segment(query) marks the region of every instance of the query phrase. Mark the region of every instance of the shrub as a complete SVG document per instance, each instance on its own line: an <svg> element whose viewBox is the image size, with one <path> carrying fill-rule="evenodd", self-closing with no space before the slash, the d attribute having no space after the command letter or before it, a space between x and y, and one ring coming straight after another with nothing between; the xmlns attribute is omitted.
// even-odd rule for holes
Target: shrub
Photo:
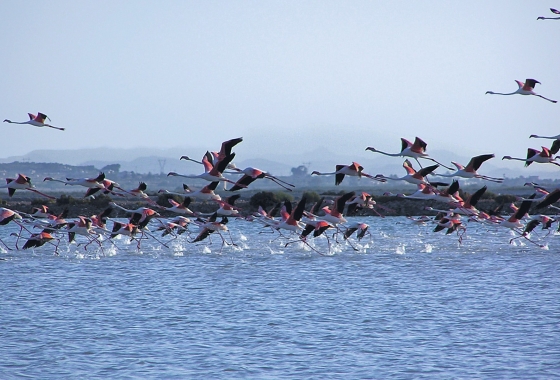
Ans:
<svg viewBox="0 0 560 380"><path fill-rule="evenodd" d="M250 199L250 205L256 208L260 206L267 209L279 202L278 198L277 198L275 193L268 191L262 191L254 194Z"/></svg>
<svg viewBox="0 0 560 380"><path fill-rule="evenodd" d="M314 203L318 202L321 198L321 197L317 192L313 191L305 191L302 196L305 197L308 203Z"/></svg>

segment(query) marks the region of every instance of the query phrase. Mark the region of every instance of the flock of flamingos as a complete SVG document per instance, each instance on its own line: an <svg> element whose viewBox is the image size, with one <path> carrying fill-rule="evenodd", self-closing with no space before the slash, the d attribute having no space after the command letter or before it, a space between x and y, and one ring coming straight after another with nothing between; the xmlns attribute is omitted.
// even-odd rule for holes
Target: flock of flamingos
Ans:
<svg viewBox="0 0 560 380"><path fill-rule="evenodd" d="M358 209L375 209L376 203L368 193L352 191L330 200L322 199L310 206L304 196L294 205L284 201L267 212L262 206L256 213L245 214L234 203L241 196L233 192L247 188L256 179L268 179L287 191L292 191L293 185L260 169L249 167L242 170L235 166L233 148L242 141L241 137L222 142L220 151L207 151L200 162L185 155L180 158L201 164L205 170L200 175L185 175L171 172L167 175L208 180L208 185L196 191L184 185L182 193L160 189L161 193L185 197L181 203L169 198L169 207L160 206L145 193L147 186L144 182L137 189L127 190L101 173L95 178L43 179L87 188L84 198L102 193L114 198L131 197L147 202L145 206L130 210L113 201L108 208L95 215L68 220L66 213L55 215L50 213L47 206L36 207L29 213L0 207L0 227L12 223L19 226L19 232L10 234L14 242L0 241L0 245L7 250L31 249L51 243L57 255L62 239L73 244L80 235L78 245L87 250L92 244L102 251L108 243L116 247L115 238L122 235L135 242L139 250L144 239L152 239L165 246L185 233L187 243L198 243L219 235L222 250L225 245L236 245L227 227L228 219L235 218L258 224L276 234L276 238L285 240L285 246L294 243L303 244L319 254L331 254L331 242L358 250L355 243L370 234L368 225L360 221L348 223L344 214L353 214ZM332 175L338 186L346 176L365 177L375 181L401 180L417 185L417 189L412 195L384 193L403 198L438 201L445 205L442 209L426 208L431 211L440 211L436 217L409 217L411 224L434 225L434 232L457 233L460 243L470 222L510 229L515 236L510 241L521 238L542 248L547 246L532 239L531 232L539 225L550 234L554 223L560 220L546 214L546 210L560 210L554 203L560 200L560 189L546 189L534 183L525 184L534 187L534 194L527 198L520 198L520 205L511 204L512 215L502 215L501 210L481 211L475 206L486 190L485 185L464 200L459 195L459 182L454 179L451 184L429 181L428 176L472 178L500 183L503 179L479 174L478 170L485 161L494 158L494 154L484 154L472 158L466 166L453 162L454 168L442 164L426 153L427 143L416 136L414 142L401 138L402 146L400 152L388 153L369 146L365 150L390 156L406 158L403 164L407 174L399 178L368 174L360 164L353 162L349 165L336 165L334 172L324 173L314 171L311 175ZM525 158L505 156L501 159L523 161L527 167L533 163L560 165L555 155L560 149L560 135L552 136L531 135L530 138L554 139L550 148L544 147L540 150L529 148ZM36 189L28 176L19 173L16 178L6 178L5 187L11 197L16 190L28 190L48 198L55 198ZM517 81L518 89L510 93L486 92L495 95L532 95L554 103L558 102L536 93L533 88L541 82L526 78L525 82ZM63 131L65 129L47 123L48 117L43 113L29 114L29 120L17 123L7 119L3 122L52 128ZM217 210L210 215L190 210L189 206L193 198L215 202ZM113 226L106 226L115 207L131 214L127 222L111 221ZM229 197L223 198L214 191L220 183L229 183ZM313 241L317 238L326 239L326 250L320 250ZM560 21L560 11L550 8L558 17L539 17L538 20L551 19ZM432 173L441 166L453 172L445 175ZM163 218L158 211L168 211L177 215L172 218ZM431 166L422 167L420 159L434 162ZM415 170L410 159L414 159L420 168ZM236 174L241 176L236 180L229 179ZM530 216L531 206L534 211Z"/></svg>

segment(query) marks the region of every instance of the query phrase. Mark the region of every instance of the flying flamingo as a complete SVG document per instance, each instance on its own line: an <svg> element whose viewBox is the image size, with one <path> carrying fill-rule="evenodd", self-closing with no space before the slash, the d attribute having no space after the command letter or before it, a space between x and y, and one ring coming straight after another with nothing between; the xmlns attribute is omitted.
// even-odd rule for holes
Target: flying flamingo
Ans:
<svg viewBox="0 0 560 380"><path fill-rule="evenodd" d="M343 180L346 175L351 176L364 177L372 179L381 182L387 181L383 178L379 178L363 172L363 166L356 162L352 162L352 165L336 165L336 169L335 172L326 173L322 173L317 171L313 171L310 175L335 175L335 185L339 185Z"/></svg>
<svg viewBox="0 0 560 380"><path fill-rule="evenodd" d="M417 191L409 195L401 194L403 193L396 194L390 193L392 192L387 192L382 195L386 196L395 196L401 198L419 199L424 200L430 200L436 198L436 192L433 187L425 184L417 184Z"/></svg>
<svg viewBox="0 0 560 380"><path fill-rule="evenodd" d="M219 152L206 152L205 156L208 160L214 166L220 161L226 157L232 154L232 148L236 145L243 141L243 138L235 138L222 142L221 148ZM203 162L192 159L188 156L185 155L180 157L180 159L184 159L201 164L203 164ZM237 167L232 163L228 163L227 168L230 169L234 169Z"/></svg>
<svg viewBox="0 0 560 380"><path fill-rule="evenodd" d="M102 247L101 242L98 238L98 234L93 228L93 223L91 219L81 216L79 216L77 221L68 223L67 228L65 232L68 233L68 240L71 244L75 239L76 234L86 237L89 241L84 247L85 251L89 245L94 242L98 244L100 248Z"/></svg>
<svg viewBox="0 0 560 380"><path fill-rule="evenodd" d="M29 113L28 113L30 121L20 122L14 122L8 119L5 119L4 122L12 123L17 124L27 124L32 125L38 127L48 127L59 130L63 131L66 129L64 128L56 127L49 124L45 124L45 120L49 118L44 114L43 113L39 113L36 115Z"/></svg>
<svg viewBox="0 0 560 380"><path fill-rule="evenodd" d="M537 210L538 209L545 207L550 206L554 203L560 200L560 189L555 189L555 190L551 192L542 199L536 206Z"/></svg>
<svg viewBox="0 0 560 380"><path fill-rule="evenodd" d="M171 198L168 199L168 201L171 205L171 207L165 208L168 211L174 212L174 213L187 215L192 216L196 216L199 214L194 212L188 208L191 202L191 198L189 197L185 197L182 203L177 202Z"/></svg>
<svg viewBox="0 0 560 380"><path fill-rule="evenodd" d="M348 201L355 196L355 192L353 191L342 195L336 198L331 208L327 206L323 207L322 209L326 214L320 218L334 225L335 226L339 224L346 223L346 220L343 215L343 211L347 201Z"/></svg>
<svg viewBox="0 0 560 380"><path fill-rule="evenodd" d="M416 137L414 143L411 142L403 138L401 138L402 145L400 153L387 153L374 148L375 147L367 147L366 150L368 150L389 156L398 157L409 157L414 158L421 167L423 167L417 159L420 158L430 160L448 169L452 170L452 169L442 164L429 156L426 152L427 143L418 137Z"/></svg>
<svg viewBox="0 0 560 380"><path fill-rule="evenodd" d="M206 172L198 175L184 175L173 172L168 173L168 176L177 176L187 178L199 178L204 179L211 182L219 181L223 181L228 182L235 185L236 183L224 177L222 174L225 169L229 163L234 159L235 153L232 154L219 161L214 167L205 155L202 161Z"/></svg>
<svg viewBox="0 0 560 380"><path fill-rule="evenodd" d="M20 220L22 219L21 215L14 211L10 209L0 207L0 226L6 225L12 221L20 226L20 234L23 227L23 226L19 224L20 223L16 220ZM4 242L0 238L0 243L1 243L7 248L5 249L11 250Z"/></svg>
<svg viewBox="0 0 560 380"><path fill-rule="evenodd" d="M207 185L202 188L203 189L193 191L185 184L183 184L184 193L171 192L167 190L163 189L159 190L158 193L163 193L172 195L187 196L194 198L199 198L205 200L221 200L221 196L217 194L216 195L214 191L219 183L219 181L215 181Z"/></svg>
<svg viewBox="0 0 560 380"><path fill-rule="evenodd" d="M47 243L48 242L50 242L55 239L50 233L44 231L36 234L32 234L25 244L24 245L22 249L27 249L31 248L40 247ZM59 255L58 254L58 250L57 252L58 245L56 245L55 254Z"/></svg>
<svg viewBox="0 0 560 380"><path fill-rule="evenodd" d="M380 178L388 180L402 180L416 185L429 183L426 178L427 175L432 173L436 169L440 166L438 164L423 168L417 171L413 167L408 159L404 161L403 166L407 173L405 176L397 178L386 177L381 175L377 175L376 178Z"/></svg>
<svg viewBox="0 0 560 380"><path fill-rule="evenodd" d="M240 189L245 188L251 183L257 179L266 178L274 182L288 191L292 191L293 190L286 186L295 187L294 185L286 182L268 173L256 168L248 167L242 170L237 168L231 169L238 172L244 174L229 191L235 191Z"/></svg>
<svg viewBox="0 0 560 380"><path fill-rule="evenodd" d="M560 133L559 135L551 136L544 136L533 134L528 137L530 138L542 138L547 139L560 140Z"/></svg>
<svg viewBox="0 0 560 380"><path fill-rule="evenodd" d="M536 19L538 20L543 20L547 19L554 20L560 20L560 17L545 17L541 16ZM555 14L558 15L560 15L560 11L557 10L553 8L550 8L550 11Z"/></svg>
<svg viewBox="0 0 560 380"><path fill-rule="evenodd" d="M103 185L103 188L95 187L89 188L83 198L91 197L99 191L102 190L102 193L106 195L110 194L116 196L124 197L124 194L119 192L119 193L115 192L114 189L119 189L122 193L127 191L121 188L119 184L106 178L99 182Z"/></svg>
<svg viewBox="0 0 560 380"><path fill-rule="evenodd" d="M560 150L560 135L554 136L542 136L536 135L532 134L534 135L530 135L530 138L537 138L554 139L554 140L550 149L551 154L555 154L559 152Z"/></svg>
<svg viewBox="0 0 560 380"><path fill-rule="evenodd" d="M306 197L302 196L296 207L290 211L288 215L284 215L284 220L276 225L275 228L280 229L286 229L298 233L304 229L305 227L301 221L301 219L305 211ZM287 204L291 206L289 202Z"/></svg>
<svg viewBox="0 0 560 380"><path fill-rule="evenodd" d="M478 174L477 171L484 162L496 156L493 154L486 154L472 157L466 167L456 162L451 163L456 166L457 170L451 174L440 174L437 176L444 177L454 177L456 176L466 178L477 178L490 181L499 183L503 182L503 178L499 178L486 176Z"/></svg>
<svg viewBox="0 0 560 380"><path fill-rule="evenodd" d="M10 178L6 178L6 185L0 187L1 188L8 188L8 193L10 197L14 194L16 190L28 190L36 193L43 196L51 199L55 199L55 197L47 195L36 190L34 185L31 183L31 179L27 176L22 174L18 174L18 177L15 179Z"/></svg>
<svg viewBox="0 0 560 380"><path fill-rule="evenodd" d="M105 178L105 175L102 171L97 177L93 178L78 178L80 179L72 178L66 178L66 181L52 178L53 177L45 177L43 181L50 181L64 183L65 185L76 186L82 186L88 188L93 188L104 189L105 187L102 182Z"/></svg>
<svg viewBox="0 0 560 380"><path fill-rule="evenodd" d="M194 223L198 225L200 228L199 234L197 236L191 243L199 242L205 239L216 231L222 240L222 244L221 249L223 249L224 245L230 245L226 241L221 232L228 232L230 236L231 245L237 246L233 241L231 234L227 226L228 221L227 217L223 216L220 222L216 221L217 217L216 212L206 220L201 219L197 219Z"/></svg>
<svg viewBox="0 0 560 380"><path fill-rule="evenodd" d="M539 163L550 163L555 165L560 166L560 164L554 161L558 158L553 156L549 149L543 146L541 151L532 148L528 148L527 153L527 158L523 159L524 158L516 158L509 156L503 156L502 160L506 159L509 160L516 160L525 162L525 167L527 167L534 162Z"/></svg>
<svg viewBox="0 0 560 380"><path fill-rule="evenodd" d="M557 103L557 101L545 97L534 92L533 90L536 84L541 82L534 79L526 79L525 83L517 80L514 81L518 84L518 88L516 91L509 93L500 93L489 91L486 92L486 94L509 95L519 94L522 95L534 95L554 103Z"/></svg>

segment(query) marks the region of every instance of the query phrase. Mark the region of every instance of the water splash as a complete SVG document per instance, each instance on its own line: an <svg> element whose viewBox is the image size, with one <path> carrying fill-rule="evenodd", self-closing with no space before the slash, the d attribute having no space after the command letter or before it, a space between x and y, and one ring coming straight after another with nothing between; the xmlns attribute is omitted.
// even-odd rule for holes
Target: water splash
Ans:
<svg viewBox="0 0 560 380"><path fill-rule="evenodd" d="M431 244L425 244L424 249L420 252L427 253L432 253L433 247Z"/></svg>
<svg viewBox="0 0 560 380"><path fill-rule="evenodd" d="M395 252L397 254L405 254L406 252L406 246L405 244L401 244L397 246Z"/></svg>

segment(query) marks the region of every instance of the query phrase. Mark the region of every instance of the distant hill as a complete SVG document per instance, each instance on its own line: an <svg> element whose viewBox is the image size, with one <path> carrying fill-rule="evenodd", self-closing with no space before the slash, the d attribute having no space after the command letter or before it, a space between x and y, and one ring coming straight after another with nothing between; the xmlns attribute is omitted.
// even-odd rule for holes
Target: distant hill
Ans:
<svg viewBox="0 0 560 380"><path fill-rule="evenodd" d="M126 149L105 148L70 150L35 150L21 156L13 156L0 159L0 163L21 162L33 162L56 163L81 166L93 166L98 168L117 163L121 165L121 171L131 171L144 174L150 173L157 174L172 171L188 174L198 174L201 169L197 164L179 159L183 154L196 158L205 152L204 148L191 146L191 147L163 149L144 148ZM363 150L353 153L342 151L338 152L326 147L316 147L308 151L297 151L271 155L266 152L258 152L252 157L247 157L246 149L241 149L234 161L240 169L249 166L256 167L276 175L289 176L292 168L304 165L311 171L332 172L337 164L349 164L354 161L364 166L364 171L370 174L396 175L401 176L405 174L402 164L405 159L398 157L389 157ZM496 177L506 176L510 178L521 176L560 179L560 169L552 165L533 164L528 168L523 167L522 163L501 161L500 158L495 158L483 164L479 171L484 174ZM439 161L451 166L451 161L456 161L466 165L471 157L462 157L446 150L435 150L429 153ZM431 161L421 160L423 166L430 165ZM444 174L447 170L440 167L437 172ZM412 159L413 166L418 169L418 164Z"/></svg>

